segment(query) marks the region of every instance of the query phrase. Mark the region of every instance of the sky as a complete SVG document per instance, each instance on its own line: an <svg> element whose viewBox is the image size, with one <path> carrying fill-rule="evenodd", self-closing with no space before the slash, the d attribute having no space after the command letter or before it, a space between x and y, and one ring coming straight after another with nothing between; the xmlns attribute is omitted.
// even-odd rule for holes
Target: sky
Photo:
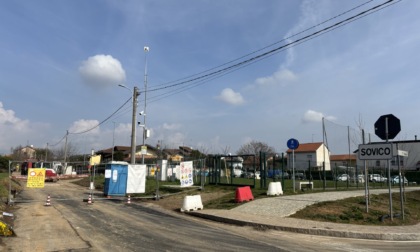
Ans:
<svg viewBox="0 0 420 252"><path fill-rule="evenodd" d="M280 153L287 150L287 142L291 137L302 143L327 141L333 154L346 154L349 150L349 138L353 150L361 141L361 128L375 141L374 124L381 115L392 114L400 119L401 129L395 140L413 140L420 132L418 88L420 53L420 1L395 1L362 15L358 14L388 1L384 0L358 0L350 1L328 0L240 0L218 1L194 0L161 1L111 0L40 0L34 1L0 1L0 154L9 154L12 148L29 145L39 148L63 148L66 139L81 154L108 148L114 145L130 146L132 125L132 92L136 86L139 90L137 112L145 111L146 116L137 115L137 120L151 132L145 143L155 146L159 143L165 148L188 146L208 154L236 153L240 147L252 141L264 142ZM143 140L143 127L137 126L136 143L141 146Z"/></svg>

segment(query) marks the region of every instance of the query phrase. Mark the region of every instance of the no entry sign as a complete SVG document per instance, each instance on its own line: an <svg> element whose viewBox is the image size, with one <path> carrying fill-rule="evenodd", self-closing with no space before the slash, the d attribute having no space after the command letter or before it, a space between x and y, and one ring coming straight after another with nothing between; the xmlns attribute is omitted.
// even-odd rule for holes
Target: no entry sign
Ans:
<svg viewBox="0 0 420 252"><path fill-rule="evenodd" d="M383 144L363 144L359 145L359 149L358 154L360 160L383 160L392 159L393 157L393 148L391 143L385 143Z"/></svg>

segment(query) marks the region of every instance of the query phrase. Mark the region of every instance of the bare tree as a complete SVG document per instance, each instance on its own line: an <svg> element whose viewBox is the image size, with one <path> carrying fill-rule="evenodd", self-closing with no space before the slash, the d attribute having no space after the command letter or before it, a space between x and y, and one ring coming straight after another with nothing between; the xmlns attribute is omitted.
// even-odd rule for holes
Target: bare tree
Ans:
<svg viewBox="0 0 420 252"><path fill-rule="evenodd" d="M65 153L66 149L64 145L60 148L56 149L53 151L55 159L58 160L64 160L65 155L69 160L69 157L74 155L78 153L76 146L74 145L70 142L68 142L67 145L67 153Z"/></svg>
<svg viewBox="0 0 420 252"><path fill-rule="evenodd" d="M230 152L231 147L229 146L224 146L226 147L222 148L222 154L224 155L228 155Z"/></svg>
<svg viewBox="0 0 420 252"><path fill-rule="evenodd" d="M237 152L237 155L255 155L255 159L248 156L249 157L244 157L244 165L247 164L248 166L255 161L258 165L260 161L260 152L263 152L267 154L267 156L273 156L275 153L275 149L267 144L265 143L254 140L250 142L241 146ZM259 170L259 168L256 169Z"/></svg>
<svg viewBox="0 0 420 252"><path fill-rule="evenodd" d="M272 147L265 143L253 140L253 141L250 142L241 146L237 152L238 155L247 155L252 154L258 156L260 152L264 152L269 156L271 156L275 154L275 150L274 147Z"/></svg>
<svg viewBox="0 0 420 252"><path fill-rule="evenodd" d="M28 158L26 154L21 151L23 147L24 146L20 145L14 148L11 148L11 154L12 152L11 159L17 161L22 161Z"/></svg>

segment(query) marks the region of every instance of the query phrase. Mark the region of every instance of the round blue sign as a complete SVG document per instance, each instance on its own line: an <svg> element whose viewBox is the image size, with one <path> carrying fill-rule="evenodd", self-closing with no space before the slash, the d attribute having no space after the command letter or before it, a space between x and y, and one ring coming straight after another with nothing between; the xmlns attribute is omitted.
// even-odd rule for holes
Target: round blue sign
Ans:
<svg viewBox="0 0 420 252"><path fill-rule="evenodd" d="M287 143L287 147L290 149L294 150L298 148L299 147L299 143L298 140L297 140L293 138L292 138L288 140Z"/></svg>

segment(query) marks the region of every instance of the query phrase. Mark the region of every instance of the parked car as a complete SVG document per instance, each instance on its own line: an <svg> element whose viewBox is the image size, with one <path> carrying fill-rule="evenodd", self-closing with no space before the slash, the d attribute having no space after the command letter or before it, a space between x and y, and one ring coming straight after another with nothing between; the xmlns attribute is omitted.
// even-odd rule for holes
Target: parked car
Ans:
<svg viewBox="0 0 420 252"><path fill-rule="evenodd" d="M241 177L246 178L254 178L255 176L253 172L243 172L241 175Z"/></svg>
<svg viewBox="0 0 420 252"><path fill-rule="evenodd" d="M387 180L387 178L382 176L383 175L377 174L370 174L369 177L369 181L374 182L374 183L377 182L386 182Z"/></svg>
<svg viewBox="0 0 420 252"><path fill-rule="evenodd" d="M392 177L391 180L392 184L399 184L400 182L400 176L398 175L396 175ZM405 176L401 179L403 181L405 185L408 185L408 181Z"/></svg>
<svg viewBox="0 0 420 252"><path fill-rule="evenodd" d="M286 179L290 178L289 177L289 174L286 172L283 173L281 170L268 170L267 175L268 178L273 178L273 177L277 179L279 179L283 177Z"/></svg>
<svg viewBox="0 0 420 252"><path fill-rule="evenodd" d="M47 168L46 170L45 168L45 181L56 182L60 179L59 178L55 170L51 168Z"/></svg>
<svg viewBox="0 0 420 252"><path fill-rule="evenodd" d="M305 180L306 178L305 174L303 173L298 172L296 173L295 171L295 179L298 180Z"/></svg>
<svg viewBox="0 0 420 252"><path fill-rule="evenodd" d="M350 176L347 174L342 174L337 177L337 181L345 181L349 180Z"/></svg>

